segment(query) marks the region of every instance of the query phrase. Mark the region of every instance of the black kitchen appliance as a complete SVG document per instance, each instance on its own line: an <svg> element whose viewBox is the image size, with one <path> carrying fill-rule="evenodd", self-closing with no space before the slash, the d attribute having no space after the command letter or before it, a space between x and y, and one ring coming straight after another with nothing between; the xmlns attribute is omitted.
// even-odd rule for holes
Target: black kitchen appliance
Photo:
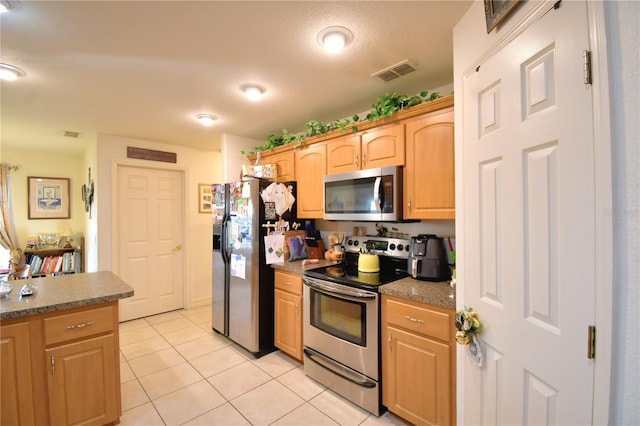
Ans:
<svg viewBox="0 0 640 426"><path fill-rule="evenodd" d="M448 263L448 259L443 238L439 238L434 235L422 234L411 237L410 249L407 268L412 277L420 280L433 281L446 281L451 279L451 272Z"/></svg>

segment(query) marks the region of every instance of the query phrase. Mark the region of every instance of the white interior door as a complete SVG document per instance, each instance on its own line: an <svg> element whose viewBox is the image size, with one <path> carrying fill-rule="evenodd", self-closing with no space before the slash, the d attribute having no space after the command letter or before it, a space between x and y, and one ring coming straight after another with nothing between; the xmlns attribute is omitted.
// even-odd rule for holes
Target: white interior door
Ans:
<svg viewBox="0 0 640 426"><path fill-rule="evenodd" d="M586 2L571 1L549 11L526 30L465 76L463 93L464 253L464 300L466 305L476 307L484 327L482 333L485 361L480 369L470 357L465 357L465 420L467 424L500 425L591 424L595 360L587 358L588 327L595 322L595 274L594 152L591 87L583 82L583 51L589 48Z"/></svg>
<svg viewBox="0 0 640 426"><path fill-rule="evenodd" d="M184 297L183 221L183 173L179 171L122 166L118 168L117 209L117 242L118 274L135 289L134 297L120 300L120 321L124 321L182 308Z"/></svg>

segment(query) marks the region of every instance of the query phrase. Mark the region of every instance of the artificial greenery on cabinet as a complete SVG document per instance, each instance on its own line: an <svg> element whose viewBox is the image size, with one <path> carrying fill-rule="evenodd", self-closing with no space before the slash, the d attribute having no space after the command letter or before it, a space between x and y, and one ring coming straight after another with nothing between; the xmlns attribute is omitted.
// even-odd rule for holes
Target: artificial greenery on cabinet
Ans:
<svg viewBox="0 0 640 426"><path fill-rule="evenodd" d="M306 123L306 131L296 134L290 133L284 128L281 135L272 134L267 137L264 145L253 147L251 152L240 151L242 155L253 155L259 152L270 151L277 147L293 143L295 143L294 147L299 147L306 138L322 135L331 131L339 129L344 133L350 128L354 134L358 131L357 123L365 121L371 122L383 118L388 117L401 110L415 106L425 102L433 101L441 97L438 92L432 92L422 91L419 95L411 96L393 93L388 93L382 96L378 97L377 102L372 105L369 113L363 119L356 114L351 117L333 121L329 123L315 120L311 120Z"/></svg>

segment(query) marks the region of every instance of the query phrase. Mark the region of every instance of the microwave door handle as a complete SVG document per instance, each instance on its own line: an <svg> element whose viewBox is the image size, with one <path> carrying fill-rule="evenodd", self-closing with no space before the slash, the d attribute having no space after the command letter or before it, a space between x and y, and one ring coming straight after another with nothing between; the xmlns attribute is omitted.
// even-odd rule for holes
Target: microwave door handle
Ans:
<svg viewBox="0 0 640 426"><path fill-rule="evenodd" d="M382 207L384 204L384 200L383 195L381 191L381 187L382 177L380 177L380 176L376 178L374 185L374 201L376 206L377 212L382 212Z"/></svg>

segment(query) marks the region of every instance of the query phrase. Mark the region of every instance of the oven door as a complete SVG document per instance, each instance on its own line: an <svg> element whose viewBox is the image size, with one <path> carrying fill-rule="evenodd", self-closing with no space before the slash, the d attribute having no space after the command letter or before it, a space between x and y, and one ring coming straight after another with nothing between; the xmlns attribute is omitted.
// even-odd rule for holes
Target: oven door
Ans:
<svg viewBox="0 0 640 426"><path fill-rule="evenodd" d="M304 323L304 346L312 349L375 380L379 378L378 330L379 318L379 297L378 293L304 276L304 307L303 311Z"/></svg>

